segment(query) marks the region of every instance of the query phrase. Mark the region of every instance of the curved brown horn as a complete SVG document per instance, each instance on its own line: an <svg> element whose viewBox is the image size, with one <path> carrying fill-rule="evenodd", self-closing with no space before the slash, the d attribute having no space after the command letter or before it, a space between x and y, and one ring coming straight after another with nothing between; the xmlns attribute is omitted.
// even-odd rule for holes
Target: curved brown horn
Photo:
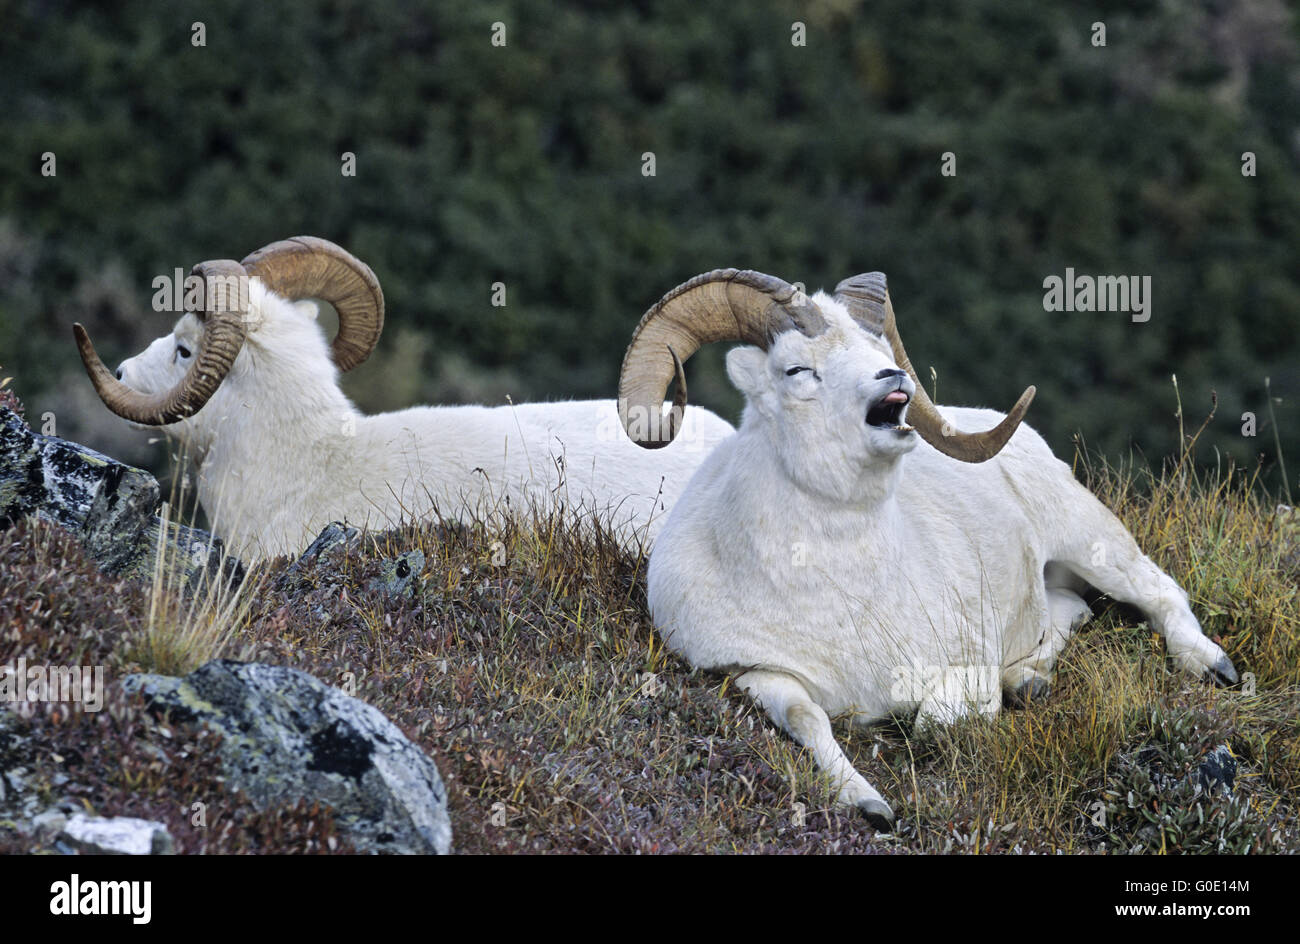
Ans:
<svg viewBox="0 0 1300 944"><path fill-rule="evenodd" d="M630 438L645 449L666 446L676 435L686 403L686 388L682 363L706 343L735 339L766 348L776 334L794 328L812 336L823 331L826 323L820 311L802 292L780 279L750 270L720 269L699 275L671 290L644 315L634 332L621 368L618 402L620 418ZM661 411L668 385L675 377L678 382L672 411L666 419Z"/></svg>
<svg viewBox="0 0 1300 944"><path fill-rule="evenodd" d="M1029 386L1003 420L992 429L977 433L968 433L957 430L943 418L928 396L907 355L898 332L893 308L886 288L885 276L880 273L868 273L842 282L836 291L836 297L846 304L855 319L870 331L869 324L879 322L878 332L890 343L897 366L907 371L916 388L907 412L908 419L927 442L948 456L967 462L977 463L990 459L1003 448L1021 422L1036 393L1036 386ZM854 293L845 298L840 294L847 283L854 283Z"/></svg>
<svg viewBox="0 0 1300 944"><path fill-rule="evenodd" d="M378 280L370 268L338 245L318 237L298 236L272 243L247 256L242 263L251 275L262 279L267 288L291 300L307 297L320 297L331 303L339 313L339 331L332 344L332 358L341 371L351 370L369 357L379 339L384 324L384 299Z"/></svg>
<svg viewBox="0 0 1300 944"><path fill-rule="evenodd" d="M246 337L247 292L245 268L232 260L217 260L197 264L190 272L203 280L205 312L199 313L205 323L199 352L182 380L170 390L155 394L145 394L123 385L101 362L82 324L74 324L74 336L85 368L99 396L110 410L128 420L144 425L166 425L195 414L209 400L229 371ZM236 294L232 299L229 293L233 286Z"/></svg>

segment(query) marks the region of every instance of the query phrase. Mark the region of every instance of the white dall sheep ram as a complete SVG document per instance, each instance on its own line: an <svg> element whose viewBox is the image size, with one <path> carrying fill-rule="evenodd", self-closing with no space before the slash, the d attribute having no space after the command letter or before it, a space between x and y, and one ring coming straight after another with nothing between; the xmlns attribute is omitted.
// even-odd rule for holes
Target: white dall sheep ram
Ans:
<svg viewBox="0 0 1300 944"><path fill-rule="evenodd" d="M1091 610L1081 596L1086 584L1144 611L1178 667L1232 684L1237 673L1223 651L1203 634L1183 591L1145 556L1119 521L1055 458L1039 434L1019 424L1035 390L1028 388L1008 417L990 410L934 407L917 379L899 338L882 274L859 275L809 299L778 279L750 271L720 270L693 279L670 293L643 318L624 359L619 402L625 417L658 407L679 365L705 342L739 339L751 344L728 352L727 373L748 400L740 430L705 459L674 507L654 547L648 567L648 604L666 644L697 667L737 673L737 682L830 774L842 803L858 807L877 828L890 829L894 814L877 790L853 767L832 736L832 715L867 723L895 714L917 713L918 723L948 722L972 711L996 713L1005 693L1012 702L1045 695L1056 657Z"/></svg>
<svg viewBox="0 0 1300 944"><path fill-rule="evenodd" d="M201 263L192 271L206 291L199 310L182 315L172 332L122 364L115 375L102 364L80 324L73 330L89 376L108 409L134 423L159 427L185 444L198 466L198 499L231 552L247 560L299 552L331 519L378 529L439 513L450 518L478 514L493 519L508 511L564 506L589 521L597 517L630 549L653 539L665 514L698 464L715 444L735 432L728 422L696 407L673 416L689 433L685 443L649 455L625 440L614 401L575 401L503 406L420 407L374 416L361 415L339 388L339 375L368 358L383 329L383 295L371 269L333 243L308 236L270 244L239 263L228 260ZM341 327L331 346L325 339L312 304L294 300L321 297L337 308Z"/></svg>

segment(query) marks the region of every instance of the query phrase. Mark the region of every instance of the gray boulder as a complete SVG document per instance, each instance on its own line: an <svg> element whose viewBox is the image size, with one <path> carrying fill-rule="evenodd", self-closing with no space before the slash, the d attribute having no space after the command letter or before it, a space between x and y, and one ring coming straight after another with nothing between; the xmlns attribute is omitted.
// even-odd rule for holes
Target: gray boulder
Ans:
<svg viewBox="0 0 1300 944"><path fill-rule="evenodd" d="M416 854L447 854L452 844L444 787L435 764L377 709L296 669L215 659L182 679L156 675L131 675L122 682L126 692L144 695L152 712L165 713L173 720L201 722L221 733L223 769L229 786L246 794L258 808L315 799L334 808L335 821L350 841L363 851Z"/></svg>
<svg viewBox="0 0 1300 944"><path fill-rule="evenodd" d="M167 855L173 852L173 839L164 824L131 817L103 817L74 813L62 826L59 837L77 850L90 854L146 855Z"/></svg>
<svg viewBox="0 0 1300 944"><path fill-rule="evenodd" d="M307 565L336 560L349 549L357 546L360 540L361 531L342 522L335 521L328 524L289 569L289 573L296 573Z"/></svg>
<svg viewBox="0 0 1300 944"><path fill-rule="evenodd" d="M386 600L395 601L404 598L413 600L417 597L421 586L421 575L425 565L425 556L421 550L415 549L395 557L384 560L381 565L381 575L369 582L369 588L378 591Z"/></svg>
<svg viewBox="0 0 1300 944"><path fill-rule="evenodd" d="M341 522L336 521L328 524L302 554L276 578L275 588L283 591L303 588L308 585L304 578L308 573L317 572L328 574L335 570L350 551L360 546L362 538L360 530Z"/></svg>
<svg viewBox="0 0 1300 944"><path fill-rule="evenodd" d="M34 432L12 409L0 403L0 530L32 515L79 535L88 553L108 574L145 579L152 578L163 521L159 516L161 501L158 482L143 470L123 464L79 444ZM164 557L191 588L206 578L223 572L233 582L242 578L243 568L234 558L223 558L221 541L202 531L170 523L166 525Z"/></svg>

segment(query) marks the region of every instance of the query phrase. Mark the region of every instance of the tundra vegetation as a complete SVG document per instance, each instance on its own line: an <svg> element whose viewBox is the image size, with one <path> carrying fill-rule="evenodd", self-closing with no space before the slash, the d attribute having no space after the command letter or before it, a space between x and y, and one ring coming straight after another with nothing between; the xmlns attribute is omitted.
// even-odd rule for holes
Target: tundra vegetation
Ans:
<svg viewBox="0 0 1300 944"><path fill-rule="evenodd" d="M371 538L331 559L293 571L287 558L257 568L257 591L226 639L224 625L168 669L182 672L217 654L288 664L340 685L355 678L356 694L383 711L436 760L447 783L458 851L1062 852L1300 851L1294 796L1300 787L1300 535L1250 474L1228 468L1195 471L1192 434L1179 461L1158 468L1108 465L1078 450L1075 472L1191 597L1193 607L1254 688L1215 689L1170 668L1161 641L1132 609L1110 603L1069 642L1057 663L1051 696L1026 708L921 731L905 721L835 731L850 760L892 801L897 818L893 834L878 834L835 802L835 791L808 754L776 728L729 677L691 670L652 630L644 593L644 563L605 535L584 533L550 516L518 521L494 539L480 524L411 527ZM164 730L136 704L124 703L114 681L130 670L158 670L142 640L149 630L150 588L102 576L65 534L26 522L0 536L0 664L22 655L73 664L103 663L110 681L107 710L91 716L38 704L29 720L8 714L26 739L17 747L0 731L0 761L22 764L50 802L65 795L85 800L97 813L144 816L167 823L181 852L343 852L327 810L281 809L260 813L222 789L207 736L178 724ZM1229 744L1240 765L1232 796L1175 786L1218 744ZM427 562L412 596L391 599L373 586L387 559L416 548ZM32 846L0 821L0 851L24 851ZM190 822L195 802L206 804L206 829Z"/></svg>

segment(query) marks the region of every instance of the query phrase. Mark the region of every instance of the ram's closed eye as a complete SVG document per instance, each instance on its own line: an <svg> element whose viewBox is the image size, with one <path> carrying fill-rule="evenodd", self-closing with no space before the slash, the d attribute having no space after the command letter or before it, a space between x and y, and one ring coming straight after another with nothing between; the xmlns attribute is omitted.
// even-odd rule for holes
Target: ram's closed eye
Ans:
<svg viewBox="0 0 1300 944"><path fill-rule="evenodd" d="M788 368L785 372L787 376L793 376L801 372L811 370L811 368L804 366L795 366Z"/></svg>

